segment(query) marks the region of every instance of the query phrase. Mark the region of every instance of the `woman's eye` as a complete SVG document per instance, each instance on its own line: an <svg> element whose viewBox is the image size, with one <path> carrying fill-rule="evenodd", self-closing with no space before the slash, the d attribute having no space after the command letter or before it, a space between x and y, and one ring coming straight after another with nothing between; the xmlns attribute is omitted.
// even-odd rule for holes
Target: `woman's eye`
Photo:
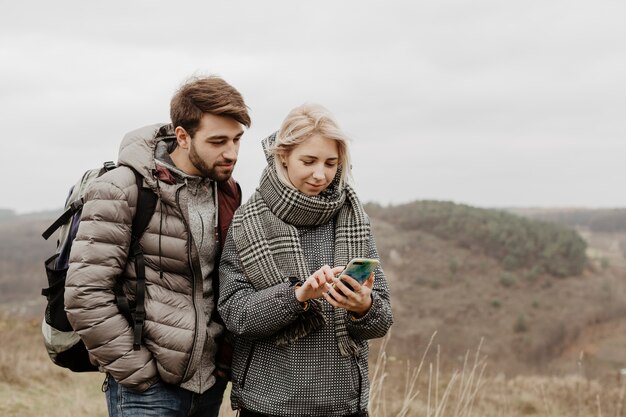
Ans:
<svg viewBox="0 0 626 417"><path fill-rule="evenodd" d="M312 165L313 163L313 161L303 161L303 164L306 166Z"/></svg>

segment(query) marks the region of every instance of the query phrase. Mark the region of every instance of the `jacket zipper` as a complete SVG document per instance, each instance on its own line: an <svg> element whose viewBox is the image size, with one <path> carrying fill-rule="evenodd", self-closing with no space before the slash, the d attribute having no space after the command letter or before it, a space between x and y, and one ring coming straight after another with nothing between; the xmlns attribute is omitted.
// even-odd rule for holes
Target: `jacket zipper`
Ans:
<svg viewBox="0 0 626 417"><path fill-rule="evenodd" d="M358 402L357 406L360 411L361 408L361 404L363 392L362 394L362 378L363 380L362 373L362 369L360 364L359 363L359 358L354 356L353 357L357 368L358 376Z"/></svg>
<svg viewBox="0 0 626 417"><path fill-rule="evenodd" d="M197 308L196 301L196 276L193 265L191 254L191 231L180 206L180 194L182 187L179 187L176 192L176 201L177 207L181 214L181 218L188 233L187 244L188 242L188 259L192 277L192 303L194 308L195 320L194 336L193 338L192 349L190 353L190 358L187 364L182 380L183 381L187 380L191 364L193 361L198 333L199 329Z"/></svg>
<svg viewBox="0 0 626 417"><path fill-rule="evenodd" d="M253 343L249 354L246 363L242 376L240 384L239 384L241 389L243 389L245 384L245 382L247 375L252 359L256 347L256 343Z"/></svg>

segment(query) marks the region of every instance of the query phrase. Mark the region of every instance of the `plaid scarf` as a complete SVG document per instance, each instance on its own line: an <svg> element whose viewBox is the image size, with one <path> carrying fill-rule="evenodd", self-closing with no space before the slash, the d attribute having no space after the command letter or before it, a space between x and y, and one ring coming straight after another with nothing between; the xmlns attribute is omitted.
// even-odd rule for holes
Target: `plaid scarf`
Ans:
<svg viewBox="0 0 626 417"><path fill-rule="evenodd" d="M334 265L346 265L351 258L367 256L370 233L369 221L353 189L347 184L341 191L338 186L339 172L329 187L317 196L308 196L282 183L276 174L273 158L268 149L275 139L275 133L262 142L269 163L262 173L259 188L244 207L235 214L232 224L232 232L237 251L247 278L257 290L266 288L289 281L289 277L296 277L302 282L311 275L301 247L297 227L310 227L325 224L335 218L335 246ZM275 337L276 344L280 346L292 343L320 328L325 322L320 300L309 300L310 308ZM335 330L338 346L342 356L357 355L357 347L347 331L346 322L349 318L346 309L334 308Z"/></svg>

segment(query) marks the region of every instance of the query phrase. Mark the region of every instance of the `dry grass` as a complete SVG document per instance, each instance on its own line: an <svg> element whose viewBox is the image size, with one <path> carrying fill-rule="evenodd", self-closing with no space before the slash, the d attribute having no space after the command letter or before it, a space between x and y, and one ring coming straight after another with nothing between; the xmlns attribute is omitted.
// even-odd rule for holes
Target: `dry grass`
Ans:
<svg viewBox="0 0 626 417"><path fill-rule="evenodd" d="M0 352L0 415L7 417L19 416L24 417L52 417L107 416L106 406L100 389L103 381L103 375L95 373L76 374L53 365L47 356L39 331L39 323L0 316L0 338L3 342Z"/></svg>
<svg viewBox="0 0 626 417"><path fill-rule="evenodd" d="M425 347L416 350L417 362L401 361L387 356L389 337L383 340L372 358L371 373L370 410L373 417L395 416L400 417L527 417L615 417L626 416L625 403L626 382L617 380L600 382L583 377L582 373L563 377L537 376L519 376L508 378L503 375L488 374L487 361L479 345L475 352L466 354L456 369L441 362L442 355L434 334ZM13 319L0 315L0 338L3 342L0 351L0 415L4 417L52 417L107 416L106 407L101 387L103 375L94 373L78 374L63 370L50 362L42 345L38 322ZM233 416L227 394L222 409L222 416Z"/></svg>
<svg viewBox="0 0 626 417"><path fill-rule="evenodd" d="M398 390L397 383L389 383L390 378L386 371L387 363L386 347L390 338L389 334L383 341L378 353L371 377L370 400L370 410L373 417L386 417L390 415L400 417L413 416L436 417L452 416L459 417L468 417L473 415L474 404L483 382L483 376L486 364L485 358L480 355L480 345L471 359L469 352L465 355L461 369L452 371L444 376L440 371L440 349L438 345L434 363L426 360L436 335L435 332L430 339L422 355L419 363L413 367L407 361L404 376L404 381Z"/></svg>
<svg viewBox="0 0 626 417"><path fill-rule="evenodd" d="M601 383L584 377L580 374L559 377L549 376L518 376L507 379L503 374L487 375L487 358L481 355L481 344L472 355L468 350L460 368L445 372L441 371L439 345L433 360L427 359L435 338L434 333L422 354L420 363L411 367L407 361L403 379L395 378L390 375L402 375L396 363L394 370L388 371L389 362L386 353L387 337L381 345L372 372L371 400L370 409L373 417L404 417L408 416L431 417L523 417L527 416L546 417L626 417L626 380L618 379Z"/></svg>

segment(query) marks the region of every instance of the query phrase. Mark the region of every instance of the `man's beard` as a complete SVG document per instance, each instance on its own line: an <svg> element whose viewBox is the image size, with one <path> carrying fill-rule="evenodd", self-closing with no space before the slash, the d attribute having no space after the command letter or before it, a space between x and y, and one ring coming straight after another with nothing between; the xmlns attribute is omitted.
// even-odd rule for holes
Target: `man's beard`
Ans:
<svg viewBox="0 0 626 417"><path fill-rule="evenodd" d="M227 180L231 177L232 173L232 169L225 173L221 173L217 171L216 167L209 167L206 163L198 154L195 148L193 140L192 139L190 148L189 157L191 162L194 166L200 173L200 176L204 178L209 178L215 181L222 182ZM228 160L224 160L223 163L228 163L233 162L234 167L234 161Z"/></svg>

